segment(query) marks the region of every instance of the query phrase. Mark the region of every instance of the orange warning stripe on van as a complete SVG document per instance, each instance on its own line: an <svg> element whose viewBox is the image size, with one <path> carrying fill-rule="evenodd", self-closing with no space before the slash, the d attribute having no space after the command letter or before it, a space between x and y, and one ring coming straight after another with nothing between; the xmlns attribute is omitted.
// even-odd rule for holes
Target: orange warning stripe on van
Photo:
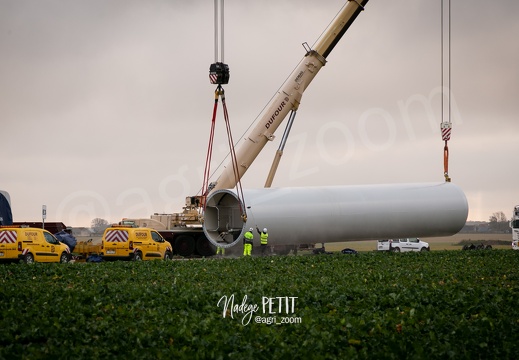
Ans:
<svg viewBox="0 0 519 360"><path fill-rule="evenodd" d="M11 231L5 230L7 231L0 231L0 243L16 243L17 237L17 232L15 231Z"/></svg>
<svg viewBox="0 0 519 360"><path fill-rule="evenodd" d="M110 242L127 242L129 237L129 235L127 231L123 230L108 230L105 237L105 241Z"/></svg>

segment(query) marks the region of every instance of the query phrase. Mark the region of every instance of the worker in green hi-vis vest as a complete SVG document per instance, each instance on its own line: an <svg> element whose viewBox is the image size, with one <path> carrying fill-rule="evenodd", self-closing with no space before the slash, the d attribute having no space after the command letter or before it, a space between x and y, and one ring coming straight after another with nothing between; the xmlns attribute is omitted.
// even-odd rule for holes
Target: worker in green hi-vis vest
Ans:
<svg viewBox="0 0 519 360"><path fill-rule="evenodd" d="M253 245L253 228L250 228L249 231L246 232L244 236L244 251L243 255L246 256L251 256L252 249Z"/></svg>
<svg viewBox="0 0 519 360"><path fill-rule="evenodd" d="M224 256L225 254L225 248L221 247L222 246L217 246L216 255L219 256Z"/></svg>
<svg viewBox="0 0 519 360"><path fill-rule="evenodd" d="M264 257L267 250L268 238L269 235L268 234L267 228L264 228L262 232L261 232L257 226L256 227L257 231L260 236L260 243L262 257L263 255Z"/></svg>

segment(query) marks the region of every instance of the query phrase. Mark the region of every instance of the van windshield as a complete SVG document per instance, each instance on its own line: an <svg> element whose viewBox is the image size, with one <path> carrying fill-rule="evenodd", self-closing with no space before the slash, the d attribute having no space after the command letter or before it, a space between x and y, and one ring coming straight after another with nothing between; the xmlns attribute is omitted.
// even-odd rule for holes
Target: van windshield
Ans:
<svg viewBox="0 0 519 360"><path fill-rule="evenodd" d="M156 242L164 242L164 240L160 234L156 232L152 231L151 234L152 235L152 239Z"/></svg>
<svg viewBox="0 0 519 360"><path fill-rule="evenodd" d="M55 245L59 245L59 242L55 237L48 233L44 233L45 240L49 243Z"/></svg>

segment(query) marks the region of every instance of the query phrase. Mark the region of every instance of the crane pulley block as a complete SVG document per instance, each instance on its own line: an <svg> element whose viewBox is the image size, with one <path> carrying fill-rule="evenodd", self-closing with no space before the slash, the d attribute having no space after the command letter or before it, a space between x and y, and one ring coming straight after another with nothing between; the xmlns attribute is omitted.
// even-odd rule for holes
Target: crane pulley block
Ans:
<svg viewBox="0 0 519 360"><path fill-rule="evenodd" d="M211 84L217 84L219 85L228 84L230 76L229 66L228 65L221 62L217 62L210 65L209 77Z"/></svg>

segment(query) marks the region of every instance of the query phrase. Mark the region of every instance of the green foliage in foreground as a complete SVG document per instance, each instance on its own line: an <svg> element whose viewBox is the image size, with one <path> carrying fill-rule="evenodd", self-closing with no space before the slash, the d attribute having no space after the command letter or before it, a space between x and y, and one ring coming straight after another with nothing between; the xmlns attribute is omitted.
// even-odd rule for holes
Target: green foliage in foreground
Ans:
<svg viewBox="0 0 519 360"><path fill-rule="evenodd" d="M230 358L245 359L300 358L328 359L339 358L442 358L501 358L517 358L519 351L519 253L508 250L458 251L396 254L376 252L353 255L334 255L225 259L209 259L186 261L53 264L13 264L0 266L0 359L78 358L166 358ZM263 316L262 297L296 297L294 313L289 314L293 319L300 318L302 323L273 325L254 323L254 316ZM242 304L244 296L248 305L258 304L259 308L248 325L240 311L224 314L221 297L234 295L236 305ZM286 315L276 314L277 322Z"/></svg>

